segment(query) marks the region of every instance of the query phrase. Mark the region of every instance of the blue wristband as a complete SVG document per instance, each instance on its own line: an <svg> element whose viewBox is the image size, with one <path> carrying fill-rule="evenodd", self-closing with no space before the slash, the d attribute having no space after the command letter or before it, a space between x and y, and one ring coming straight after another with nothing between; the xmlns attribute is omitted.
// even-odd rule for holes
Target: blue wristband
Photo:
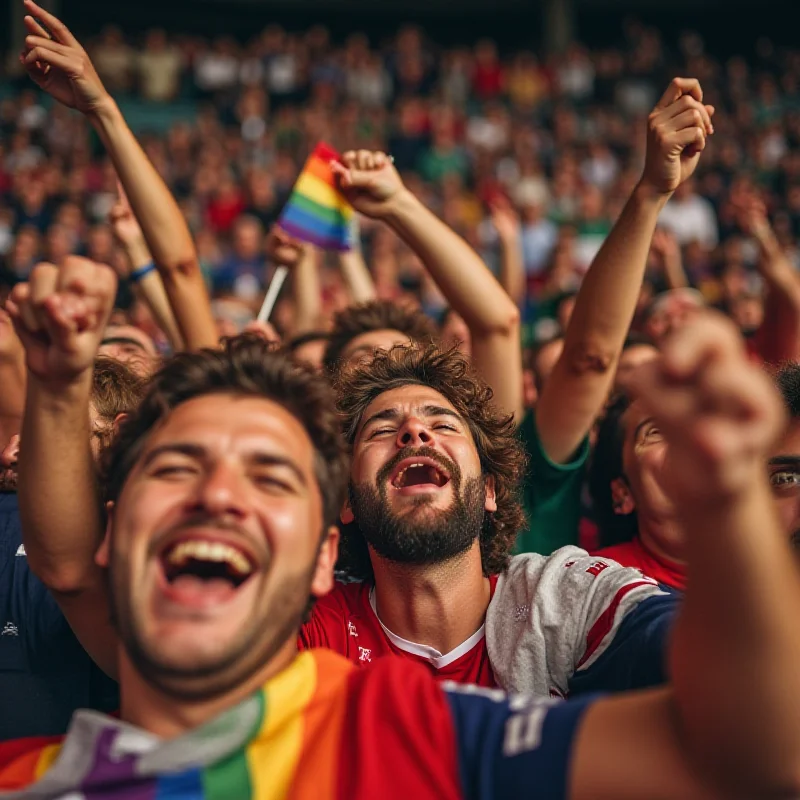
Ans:
<svg viewBox="0 0 800 800"><path fill-rule="evenodd" d="M138 283L144 276L156 270L154 262L150 262L132 271L128 277L129 283Z"/></svg>

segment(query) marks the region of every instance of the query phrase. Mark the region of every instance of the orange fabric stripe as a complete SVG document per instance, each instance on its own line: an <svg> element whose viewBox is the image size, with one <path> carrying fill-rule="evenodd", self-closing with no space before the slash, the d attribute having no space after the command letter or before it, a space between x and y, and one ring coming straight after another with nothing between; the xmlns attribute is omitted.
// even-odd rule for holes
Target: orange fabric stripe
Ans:
<svg viewBox="0 0 800 800"><path fill-rule="evenodd" d="M312 155L306 163L304 171L308 172L329 185L336 186L331 170L329 165L323 161L316 155Z"/></svg>
<svg viewBox="0 0 800 800"><path fill-rule="evenodd" d="M22 754L7 765L0 769L0 789L5 791L27 787L37 779L37 767L44 752L41 748Z"/></svg>
<svg viewBox="0 0 800 800"><path fill-rule="evenodd" d="M317 692L304 713L304 726L302 754L287 800L337 800L337 789L342 751L342 734L349 697L348 691L343 685L354 668L352 664L336 656L331 660L329 651L313 649L317 670Z"/></svg>

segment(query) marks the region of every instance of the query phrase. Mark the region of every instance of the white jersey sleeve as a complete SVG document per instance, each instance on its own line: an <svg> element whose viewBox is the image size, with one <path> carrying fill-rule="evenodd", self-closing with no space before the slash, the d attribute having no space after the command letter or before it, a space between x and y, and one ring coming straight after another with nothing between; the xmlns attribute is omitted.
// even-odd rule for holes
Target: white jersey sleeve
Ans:
<svg viewBox="0 0 800 800"><path fill-rule="evenodd" d="M589 669L608 649L626 616L646 599L658 596L668 597L655 581L635 569L623 567L611 560L591 556L579 547L567 546L546 557L535 554L524 554L512 558L509 567L499 578L486 616L486 635L489 658L497 681L505 691L565 697L568 693L570 680L577 671Z"/></svg>

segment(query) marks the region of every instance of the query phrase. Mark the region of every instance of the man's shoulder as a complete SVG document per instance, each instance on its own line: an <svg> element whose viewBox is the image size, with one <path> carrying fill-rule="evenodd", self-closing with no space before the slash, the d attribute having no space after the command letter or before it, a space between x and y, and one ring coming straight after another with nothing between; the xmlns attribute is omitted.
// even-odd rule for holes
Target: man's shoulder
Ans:
<svg viewBox="0 0 800 800"><path fill-rule="evenodd" d="M363 611L369 604L369 593L372 585L364 582L345 582L337 580L331 592L316 601L314 609L330 613L348 614Z"/></svg>

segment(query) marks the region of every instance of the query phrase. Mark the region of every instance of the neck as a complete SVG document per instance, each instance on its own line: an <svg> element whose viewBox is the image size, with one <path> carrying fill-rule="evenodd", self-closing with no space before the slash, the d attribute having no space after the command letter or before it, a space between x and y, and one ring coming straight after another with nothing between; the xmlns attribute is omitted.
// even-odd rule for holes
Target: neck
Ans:
<svg viewBox="0 0 800 800"><path fill-rule="evenodd" d="M490 598L490 582L483 576L479 544L477 539L469 551L449 561L427 566L400 565L383 559L371 550L371 558L375 579L375 596L378 615L383 624L396 635L413 642L434 648L443 654L447 654L475 633L483 625Z"/></svg>
<svg viewBox="0 0 800 800"><path fill-rule="evenodd" d="M121 719L163 739L173 739L201 726L243 701L262 687L264 683L289 666L297 655L296 636L292 636L265 666L236 688L226 693L198 700L189 700L175 696L145 680L122 649L119 658L119 672L121 692Z"/></svg>
<svg viewBox="0 0 800 800"><path fill-rule="evenodd" d="M640 517L638 521L638 534L642 545L656 557L663 561L681 565L685 563L684 554L683 533L675 519L649 519Z"/></svg>

